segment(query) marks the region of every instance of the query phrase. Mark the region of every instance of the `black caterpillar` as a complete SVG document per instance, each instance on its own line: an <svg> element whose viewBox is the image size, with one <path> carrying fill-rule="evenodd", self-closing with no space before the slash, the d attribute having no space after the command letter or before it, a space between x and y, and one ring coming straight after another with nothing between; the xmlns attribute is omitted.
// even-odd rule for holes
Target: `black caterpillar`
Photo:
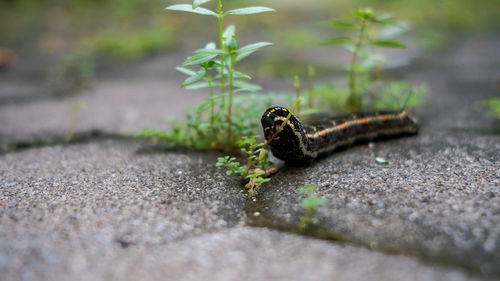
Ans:
<svg viewBox="0 0 500 281"><path fill-rule="evenodd" d="M364 141L370 141L378 138L395 136L416 134L418 130L418 126L414 120L408 116L407 111L396 112L358 113L347 115L339 116L305 125L302 124L293 114L281 132L276 135L269 143L273 155L291 165L301 165L310 163L314 159L327 155L337 149L348 146L354 143ZM261 121L264 131L264 135L266 139L270 139L285 120L289 113L289 110L283 107L273 107L266 110L262 116Z"/></svg>

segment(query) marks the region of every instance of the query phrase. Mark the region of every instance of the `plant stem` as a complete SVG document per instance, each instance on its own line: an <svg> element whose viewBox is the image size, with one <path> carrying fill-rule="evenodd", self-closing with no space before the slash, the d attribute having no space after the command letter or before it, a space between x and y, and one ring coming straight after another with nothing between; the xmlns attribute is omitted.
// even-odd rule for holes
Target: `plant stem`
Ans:
<svg viewBox="0 0 500 281"><path fill-rule="evenodd" d="M296 100L299 100L300 96L300 79L298 75L297 74L294 78L294 85L296 92ZM297 113L300 114L300 108L301 107L297 106Z"/></svg>
<svg viewBox="0 0 500 281"><path fill-rule="evenodd" d="M311 217L314 211L309 208L307 208L306 213L301 219L299 223L299 229L302 231L304 231L307 227L309 224L310 219L311 221Z"/></svg>
<svg viewBox="0 0 500 281"><path fill-rule="evenodd" d="M214 125L215 107L215 102L213 98L214 94L212 82L212 78L208 69L208 67L205 67L206 73L206 78L208 85L210 96L211 111L210 112L210 128L213 129Z"/></svg>
<svg viewBox="0 0 500 281"><path fill-rule="evenodd" d="M247 159L246 174L248 174L250 170L254 165L255 164L253 158L254 160L254 148L255 147L251 146L249 148L248 158Z"/></svg>
<svg viewBox="0 0 500 281"><path fill-rule="evenodd" d="M255 189L253 184L252 187L248 190L247 197L248 200L252 200L253 197L255 193ZM250 179L251 182L254 179Z"/></svg>
<svg viewBox="0 0 500 281"><path fill-rule="evenodd" d="M234 88L233 82L234 83L233 75L235 62L234 60L235 54L230 53L230 59L229 80L229 87L228 108L228 112L227 119L228 123L227 132L227 146L228 150L231 146L232 134L232 104Z"/></svg>
<svg viewBox="0 0 500 281"><path fill-rule="evenodd" d="M309 83L307 93L308 91L308 106L309 108L313 108L313 99L312 94L314 81L315 71L314 67L311 65L309 65L308 68L308 73Z"/></svg>
<svg viewBox="0 0 500 281"><path fill-rule="evenodd" d="M356 74L355 67L357 60L360 47L361 49L367 19L362 17L361 22L360 30L357 42L356 42L355 46L351 60L348 79L349 93L348 105L353 109L359 109L359 102L356 96Z"/></svg>
<svg viewBox="0 0 500 281"><path fill-rule="evenodd" d="M223 17L222 4L222 0L217 0L217 4L218 16L217 16L219 24L219 39L220 49L222 50L226 49L224 47L223 26ZM224 93L226 88L224 75L225 65L225 58L224 54L220 54L220 74L221 76L220 81L220 85L221 93ZM224 98L223 100L223 107L224 105Z"/></svg>

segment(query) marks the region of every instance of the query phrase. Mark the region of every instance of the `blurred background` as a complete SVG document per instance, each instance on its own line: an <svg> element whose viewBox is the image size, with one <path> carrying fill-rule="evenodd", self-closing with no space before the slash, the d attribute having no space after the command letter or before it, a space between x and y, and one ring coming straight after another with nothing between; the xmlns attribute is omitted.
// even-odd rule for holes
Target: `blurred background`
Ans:
<svg viewBox="0 0 500 281"><path fill-rule="evenodd" d="M37 96L58 96L76 93L93 85L97 80L124 75L146 62L156 61L157 66L139 74L162 79L169 77L182 81L183 76L174 72L173 68L181 63L192 51L217 38L217 21L212 17L163 10L166 6L191 1L129 0L47 0L43 1L25 0L1 0L0 5L0 92L0 102L7 103ZM342 64L349 59L349 54L336 47L322 46L321 42L334 36L331 29L319 26L317 22L350 15L350 10L369 7L380 13L392 14L396 20L405 22L408 29L401 40L411 48L396 52L394 64L405 64L415 51L421 53L443 50L459 43L464 36L498 33L500 25L500 2L489 0L396 0L310 0L306 1L288 0L261 1L225 0L224 10L250 6L264 5L274 8L279 12L255 15L226 17L225 22L237 25L237 38L240 45L261 41L275 42L275 47L265 49L243 63L242 68L253 76L258 82L272 86L275 81L291 81L294 75L306 75L308 65L313 65L317 70L318 77L331 75L342 70ZM207 3L206 7L212 7L214 3Z"/></svg>

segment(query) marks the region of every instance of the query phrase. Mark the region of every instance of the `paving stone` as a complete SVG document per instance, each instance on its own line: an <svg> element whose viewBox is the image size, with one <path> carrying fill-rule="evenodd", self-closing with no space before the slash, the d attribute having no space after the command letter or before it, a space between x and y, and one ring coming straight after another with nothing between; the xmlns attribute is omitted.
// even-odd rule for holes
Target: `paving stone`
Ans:
<svg viewBox="0 0 500 281"><path fill-rule="evenodd" d="M382 254L365 249L328 242L260 228L236 227L228 229L164 243L135 244L128 247L121 247L115 243L93 247L70 238L56 242L42 236L25 246L20 241L15 243L16 255L13 263L2 272L3 280L176 280L312 280L451 280L483 280L458 269L442 267L422 262L413 258Z"/></svg>
<svg viewBox="0 0 500 281"><path fill-rule="evenodd" d="M67 136L73 129L75 133L88 133L94 131L98 131L110 134L132 135L145 128L165 129L173 125L166 120L172 116L183 119L185 112L206 96L204 94L180 89L177 81L168 80L151 80L143 79L121 79L102 82L96 85L94 89L76 96L59 99L38 99L31 102L0 105L0 149L19 142L28 143L39 141L49 141ZM83 108L76 111L72 108L76 102L83 104Z"/></svg>
<svg viewBox="0 0 500 281"><path fill-rule="evenodd" d="M435 261L454 263L477 270L498 274L500 262L500 163L500 137L476 137L472 146L469 135L458 138L438 141L432 138L416 138L377 144L375 148L359 147L339 153L310 167L304 168L286 168L272 180L273 184L261 192L261 198L265 203L265 212L271 215L276 221L298 223L304 212L299 203L305 197L296 191L302 185L312 183L318 184L318 195L328 200L328 205L320 208L316 214L322 228L351 240L371 247L404 253L410 253L430 258ZM382 156L391 162L387 165L377 164L375 156Z"/></svg>
<svg viewBox="0 0 500 281"><path fill-rule="evenodd" d="M114 141L103 141L86 144L49 147L8 154L0 157L0 256L0 273L15 267L21 273L25 271L46 272L52 269L46 268L43 262L61 264L66 257L57 254L58 245L78 252L81 248L94 255L105 255L109 249L137 245L156 245L233 226L244 219L243 206L247 203L242 189L227 183L224 176L216 170L214 153L140 153L143 144Z"/></svg>

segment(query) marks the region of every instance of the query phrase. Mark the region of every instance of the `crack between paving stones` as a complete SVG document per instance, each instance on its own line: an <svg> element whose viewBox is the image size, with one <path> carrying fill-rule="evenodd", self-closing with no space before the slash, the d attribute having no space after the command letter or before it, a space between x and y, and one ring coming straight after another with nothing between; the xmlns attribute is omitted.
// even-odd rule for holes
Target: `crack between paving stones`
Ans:
<svg viewBox="0 0 500 281"><path fill-rule="evenodd" d="M18 152L29 149L47 147L61 145L71 145L76 144L87 143L92 141L109 140L123 140L125 141L138 140L139 138L132 135L128 135L115 133L109 133L98 130L91 130L91 131L75 133L69 141L66 136L62 136L45 138L38 138L28 141L19 141L3 145L0 145L0 155L4 155L8 153Z"/></svg>
<svg viewBox="0 0 500 281"><path fill-rule="evenodd" d="M249 200L244 208L247 219L247 225L252 227L267 228L287 233L324 240L331 242L354 247L363 248L385 254L397 256L403 256L416 258L427 264L436 264L447 267L465 270L471 274L481 277L489 277L498 278L500 275L496 272L485 272L480 268L449 256L450 255L442 255L436 256L422 250L418 250L417 247L402 249L394 247L377 245L376 247L367 242L321 227L321 222L316 226L308 226L303 230L299 228L299 223L285 222L273 216L266 211L267 207L265 200L255 198L257 200Z"/></svg>

